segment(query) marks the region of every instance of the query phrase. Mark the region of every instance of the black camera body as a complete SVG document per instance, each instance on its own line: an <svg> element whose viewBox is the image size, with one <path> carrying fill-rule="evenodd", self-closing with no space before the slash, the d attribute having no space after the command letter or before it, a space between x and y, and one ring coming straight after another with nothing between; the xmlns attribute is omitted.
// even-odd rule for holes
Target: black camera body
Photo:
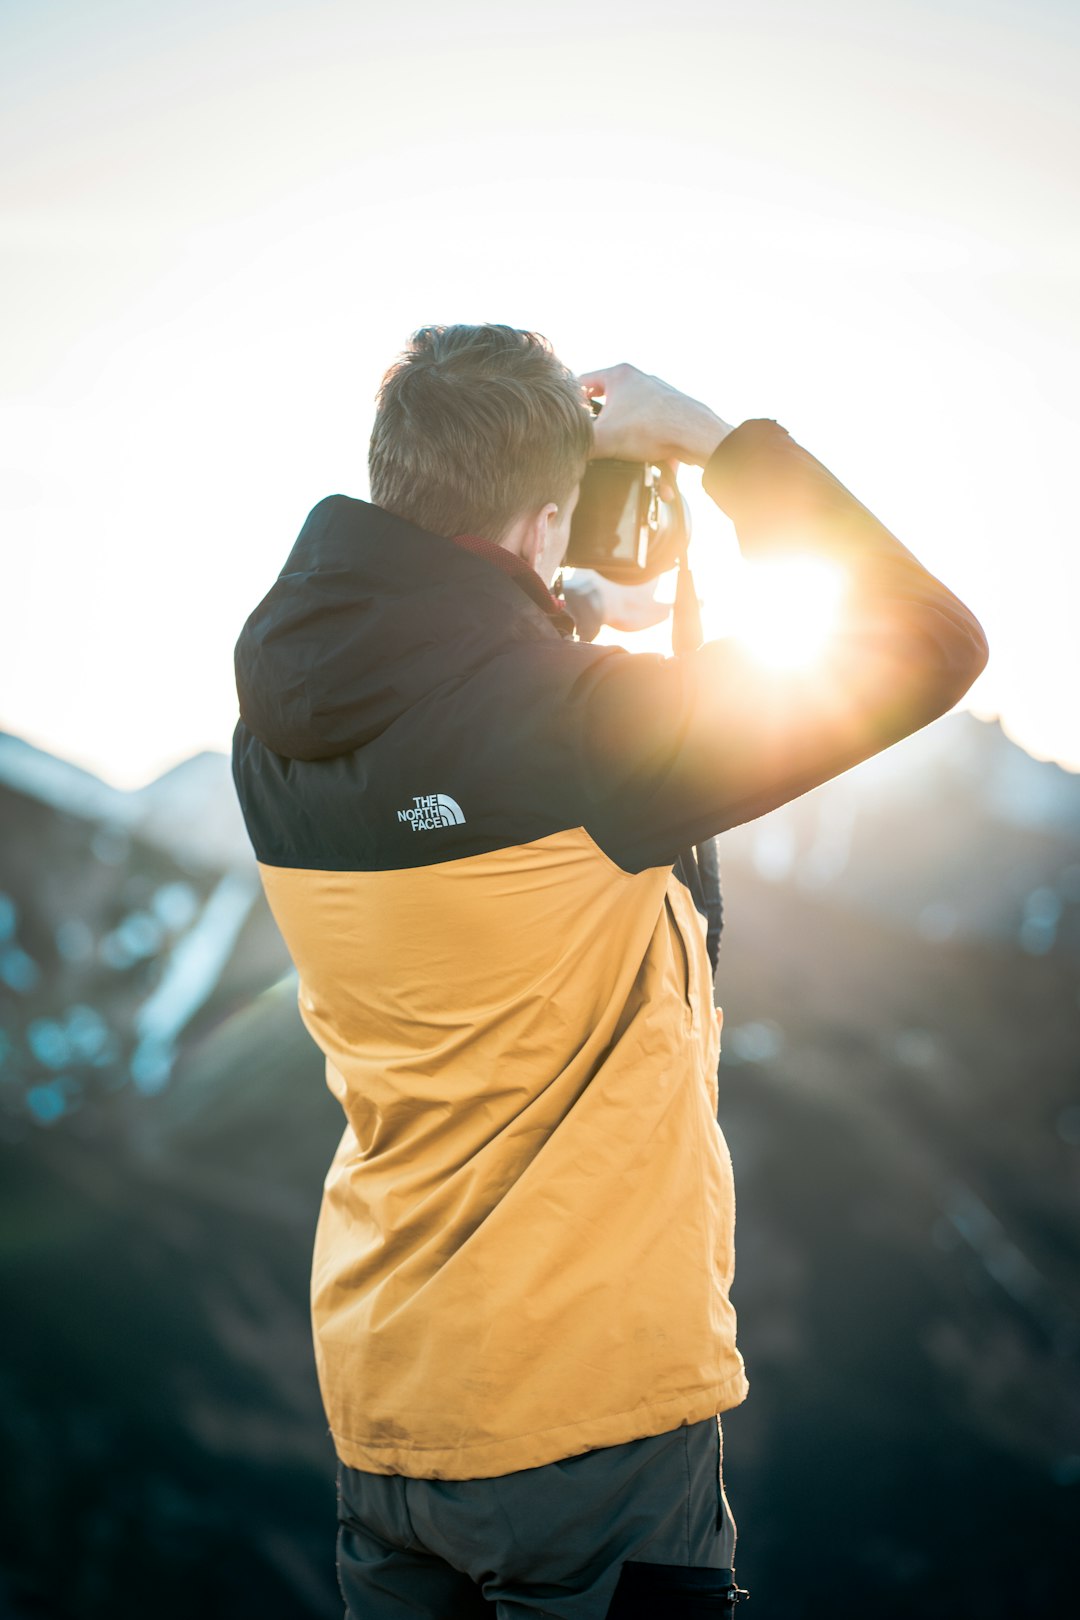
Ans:
<svg viewBox="0 0 1080 1620"><path fill-rule="evenodd" d="M655 465L601 459L588 462L573 519L564 566L592 570L621 583L642 583L672 569L686 550L690 533L689 511L683 495L676 489L674 501L660 498L661 470Z"/></svg>

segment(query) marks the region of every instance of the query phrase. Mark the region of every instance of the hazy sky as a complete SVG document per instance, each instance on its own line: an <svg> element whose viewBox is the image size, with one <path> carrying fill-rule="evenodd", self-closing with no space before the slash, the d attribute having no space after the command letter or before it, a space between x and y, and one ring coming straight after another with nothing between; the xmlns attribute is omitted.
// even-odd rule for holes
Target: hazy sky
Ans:
<svg viewBox="0 0 1080 1620"><path fill-rule="evenodd" d="M411 329L426 322L493 319L542 329L576 370L629 359L707 400L727 420L776 417L980 614L991 638L992 660L972 699L1028 747L1080 767L1080 525L1077 520L1080 317L1080 10L1073 0L849 0L591 4L551 0L527 13L483 0L371 7L342 0L0 0L0 219L4 288L0 312L0 501L6 562L0 661L0 725L132 785L201 747L227 748L235 713L230 654L239 627L278 570L309 507L331 490L366 495L366 443L377 379ZM717 631L732 563L729 526L696 502L695 566Z"/></svg>

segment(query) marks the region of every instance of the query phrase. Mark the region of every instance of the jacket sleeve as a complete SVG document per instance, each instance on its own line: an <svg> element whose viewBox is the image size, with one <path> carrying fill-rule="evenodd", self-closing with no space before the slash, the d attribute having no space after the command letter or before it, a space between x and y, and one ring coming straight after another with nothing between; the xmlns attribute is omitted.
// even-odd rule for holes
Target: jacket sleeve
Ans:
<svg viewBox="0 0 1080 1620"><path fill-rule="evenodd" d="M880 751L948 711L974 682L987 660L987 643L976 617L816 460L772 420L747 421L724 440L704 469L704 488L733 521L743 553L750 557L795 552L835 560L847 576L844 604L827 652L812 673L767 671L734 641L715 641L680 659L616 652L589 665L575 693L575 738L587 809L586 826L604 850L628 871L673 862L680 850L772 810Z"/></svg>

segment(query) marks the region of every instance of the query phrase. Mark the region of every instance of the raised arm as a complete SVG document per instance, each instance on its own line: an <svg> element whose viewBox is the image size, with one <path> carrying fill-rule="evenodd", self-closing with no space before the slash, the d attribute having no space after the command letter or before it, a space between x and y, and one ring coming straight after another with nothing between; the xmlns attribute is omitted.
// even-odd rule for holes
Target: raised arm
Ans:
<svg viewBox="0 0 1080 1620"><path fill-rule="evenodd" d="M733 429L706 407L628 366L582 377L586 391L607 397L596 429L596 454L695 463L704 467L703 487L732 520L747 557L795 552L831 559L842 567L848 582L841 614L815 673L767 671L736 643L718 640L679 660L625 654L596 662L579 692L582 767L595 810L590 830L621 865L637 868L674 859L681 848L770 811L860 762L950 710L984 668L988 646L978 621L842 484L772 420L751 421Z"/></svg>

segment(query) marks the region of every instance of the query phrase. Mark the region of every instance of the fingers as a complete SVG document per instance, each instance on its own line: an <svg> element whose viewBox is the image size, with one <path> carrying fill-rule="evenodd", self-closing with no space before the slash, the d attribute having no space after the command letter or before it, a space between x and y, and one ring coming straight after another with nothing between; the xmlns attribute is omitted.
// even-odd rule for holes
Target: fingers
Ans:
<svg viewBox="0 0 1080 1620"><path fill-rule="evenodd" d="M622 585L606 582L608 589L605 602L605 622L615 629L632 632L651 627L664 621L671 612L671 604L657 602L655 598L656 580L639 585Z"/></svg>
<svg viewBox="0 0 1080 1620"><path fill-rule="evenodd" d="M612 372L616 368L608 368L579 375L578 381L587 398L591 399L600 396L606 396Z"/></svg>
<svg viewBox="0 0 1080 1620"><path fill-rule="evenodd" d="M609 622L613 628L631 632L651 628L662 623L672 614L672 604L652 601L647 603L634 603L617 618L612 618Z"/></svg>
<svg viewBox="0 0 1080 1620"><path fill-rule="evenodd" d="M732 428L706 406L659 379L626 363L584 373L578 379L587 399L604 397L604 405L596 421L593 456L659 463L675 460L701 467ZM664 499L672 499L673 495L673 475L664 485Z"/></svg>
<svg viewBox="0 0 1080 1620"><path fill-rule="evenodd" d="M598 394L607 394L613 386L617 390L624 390L633 378L640 378L644 375L630 364L624 362L617 365L580 374L578 380L585 391L591 396Z"/></svg>
<svg viewBox="0 0 1080 1620"><path fill-rule="evenodd" d="M603 368L581 374L578 380L587 399L592 400L603 398L603 407L596 418L593 453L594 458L638 459L633 442L641 433L636 421L640 414L637 384L643 375L625 362L613 367Z"/></svg>

